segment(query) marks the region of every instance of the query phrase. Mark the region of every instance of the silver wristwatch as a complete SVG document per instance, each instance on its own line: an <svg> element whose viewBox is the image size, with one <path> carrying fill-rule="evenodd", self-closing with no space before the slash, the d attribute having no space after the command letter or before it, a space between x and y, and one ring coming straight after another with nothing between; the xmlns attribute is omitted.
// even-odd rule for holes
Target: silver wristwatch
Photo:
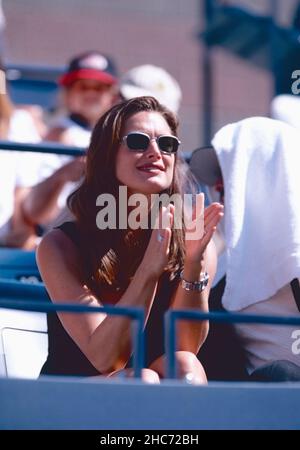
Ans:
<svg viewBox="0 0 300 450"><path fill-rule="evenodd" d="M205 289L207 285L209 280L209 276L207 272L202 272L200 278L200 280L192 282L188 281L183 278L183 271L181 271L180 275L182 288L188 291L201 292Z"/></svg>

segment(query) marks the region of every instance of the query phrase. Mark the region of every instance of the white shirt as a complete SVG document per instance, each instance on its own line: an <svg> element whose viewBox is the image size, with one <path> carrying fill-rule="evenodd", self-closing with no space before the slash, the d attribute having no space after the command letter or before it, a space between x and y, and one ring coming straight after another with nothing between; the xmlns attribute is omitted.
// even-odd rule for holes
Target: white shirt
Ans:
<svg viewBox="0 0 300 450"><path fill-rule="evenodd" d="M245 349L247 356L247 369L250 373L257 368L268 362L275 360L288 360L300 366L300 353L296 354L293 346L297 334L300 338L300 326L285 326L258 324L250 323L252 324L236 324L235 327ZM281 317L288 316L299 316L299 312L290 285L286 285L277 292L277 293L267 300L254 304L239 311L239 313L266 315L276 315Z"/></svg>
<svg viewBox="0 0 300 450"><path fill-rule="evenodd" d="M88 148L90 142L92 131L85 128L79 125L68 117L63 115L54 119L50 126L54 128L64 128L66 135L66 140L69 145L81 148ZM44 164L41 168L41 176L45 178L51 175L55 171L75 158L70 156L56 155L49 155L49 158L44 160ZM78 182L67 182L59 195L57 203L60 210L63 210L66 205L67 198L78 186Z"/></svg>
<svg viewBox="0 0 300 450"><path fill-rule="evenodd" d="M57 128L61 128L65 130L66 136L66 140L69 145L73 145L77 147L87 148L89 145L92 131L85 128L79 125L70 118L66 116L61 116L54 119L50 127Z"/></svg>

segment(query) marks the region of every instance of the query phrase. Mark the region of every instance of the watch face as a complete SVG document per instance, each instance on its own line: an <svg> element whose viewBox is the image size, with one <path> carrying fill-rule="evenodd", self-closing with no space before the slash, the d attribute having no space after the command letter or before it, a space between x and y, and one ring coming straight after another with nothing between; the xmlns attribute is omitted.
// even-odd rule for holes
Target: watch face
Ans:
<svg viewBox="0 0 300 450"><path fill-rule="evenodd" d="M182 288L188 291L192 291L201 292L204 290L207 285L209 280L209 276L207 272L206 272L202 275L201 280L193 282L185 280L183 277L183 272L181 272L181 282Z"/></svg>

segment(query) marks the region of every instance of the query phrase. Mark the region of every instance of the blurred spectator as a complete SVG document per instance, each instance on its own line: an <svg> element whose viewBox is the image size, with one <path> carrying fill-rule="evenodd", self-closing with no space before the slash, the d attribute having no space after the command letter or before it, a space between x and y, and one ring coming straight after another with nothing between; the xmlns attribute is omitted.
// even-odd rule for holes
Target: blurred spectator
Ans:
<svg viewBox="0 0 300 450"><path fill-rule="evenodd" d="M210 184L219 196L221 186L224 196L225 212L223 229L219 234L224 237L226 248L226 287L221 301L225 309L242 313L285 316L299 315L300 307L300 212L299 208L300 190L299 172L300 162L300 154L299 149L300 135L299 131L284 123L266 118L251 118L223 127L214 137L210 151L197 150L192 157L191 167L199 181ZM252 324L236 324L236 329L247 354L247 368L253 379L264 381L300 381L300 356L293 349L293 340L299 331L291 326L277 326Z"/></svg>
<svg viewBox="0 0 300 450"><path fill-rule="evenodd" d="M182 96L181 88L176 80L164 69L154 65L147 64L139 66L133 68L123 75L120 80L120 93L123 98L127 100L135 97L144 96L153 96L162 104L167 107L173 112L178 113Z"/></svg>
<svg viewBox="0 0 300 450"><path fill-rule="evenodd" d="M28 152L22 153L0 150L0 245L11 246L21 246L27 248L32 245L32 232L31 228L23 219L20 209L20 205L23 199L26 195L30 186L36 183L40 180L39 167L40 159L38 155ZM27 111L15 108L6 92L6 83L4 70L0 69L1 82L0 97L0 139L8 140L27 143L38 143L40 140L40 136L36 128L32 117Z"/></svg>
<svg viewBox="0 0 300 450"><path fill-rule="evenodd" d="M49 132L44 140L58 141L68 145L73 145L81 147L88 147L92 129L97 121L114 103L116 96L116 82L117 82L115 65L111 58L101 53L94 51L89 51L72 58L68 66L66 73L60 78L59 82L62 88L62 98L64 113L54 119Z"/></svg>

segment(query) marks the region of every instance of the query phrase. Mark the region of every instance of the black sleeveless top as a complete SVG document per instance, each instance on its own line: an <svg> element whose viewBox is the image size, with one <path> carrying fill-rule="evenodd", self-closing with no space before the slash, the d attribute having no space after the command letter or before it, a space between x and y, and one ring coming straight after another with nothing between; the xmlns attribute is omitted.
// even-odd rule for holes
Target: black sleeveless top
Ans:
<svg viewBox="0 0 300 450"><path fill-rule="evenodd" d="M47 317L48 331L48 356L46 361L41 370L41 375L92 376L100 375L99 371L93 366L65 330L60 321L56 313L48 313ZM165 273L161 278L160 286L155 297L151 311L145 329L145 367L147 367L157 358L165 353L164 348L164 314L170 306L170 302L178 283L179 275L170 282L169 274ZM79 246L80 238L80 234L75 222L66 222L57 228L62 231L69 237L76 246Z"/></svg>

